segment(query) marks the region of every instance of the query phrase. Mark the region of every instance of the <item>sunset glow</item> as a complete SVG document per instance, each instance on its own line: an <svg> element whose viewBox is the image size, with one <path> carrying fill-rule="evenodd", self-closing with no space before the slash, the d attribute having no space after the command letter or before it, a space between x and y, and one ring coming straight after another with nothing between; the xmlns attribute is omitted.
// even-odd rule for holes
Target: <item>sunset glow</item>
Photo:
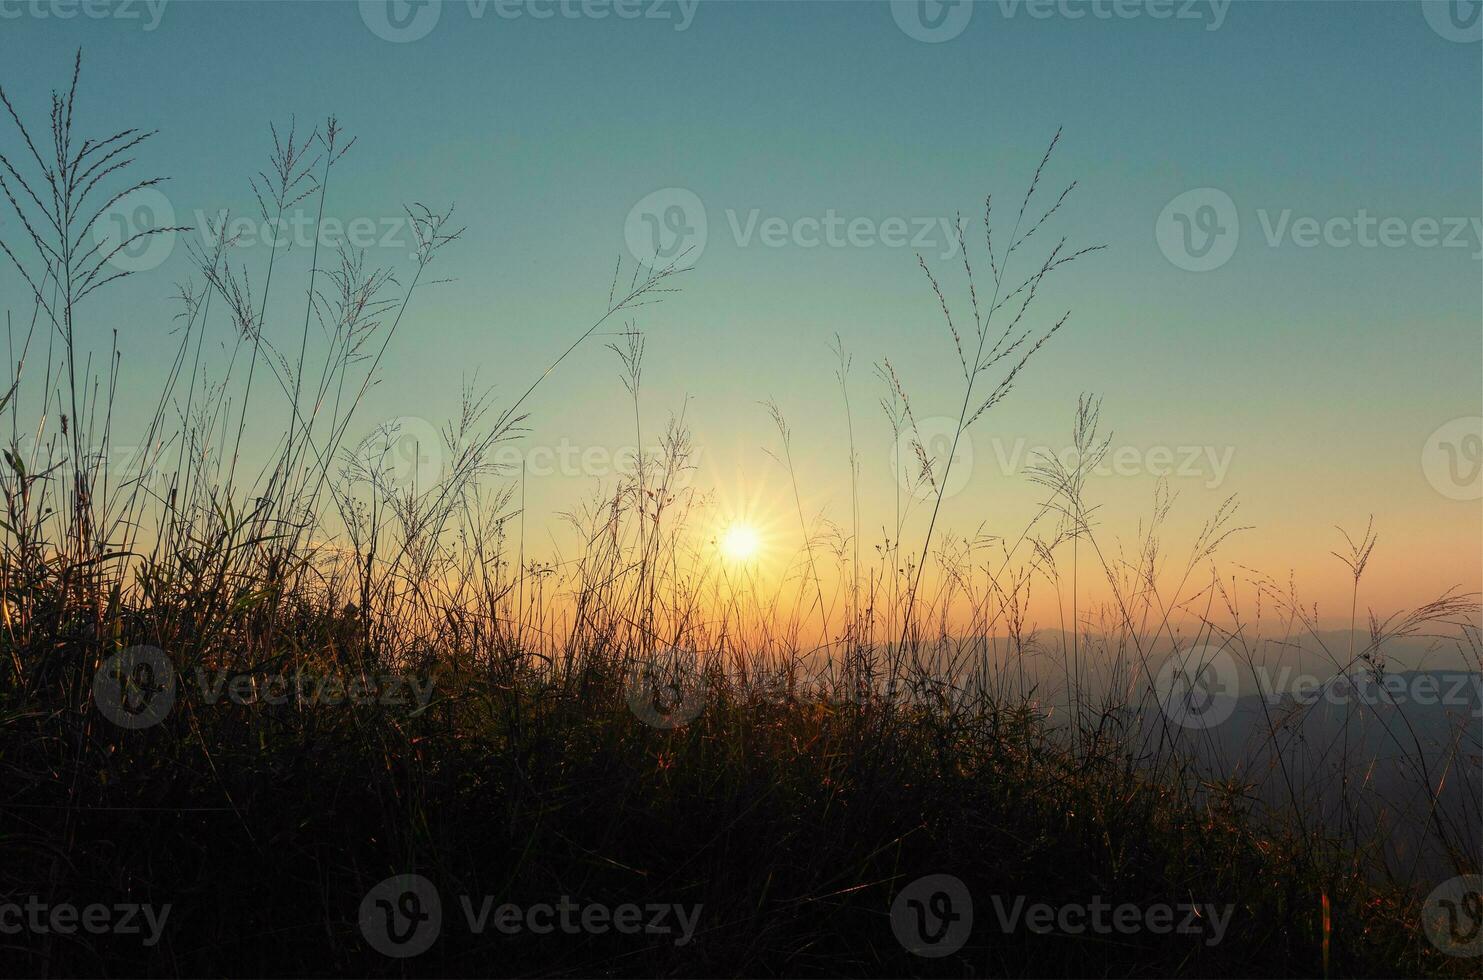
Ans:
<svg viewBox="0 0 1483 980"><path fill-rule="evenodd" d="M725 531L720 541L721 552L726 559L735 562L746 562L756 558L760 549L760 539L756 529L746 523L734 523Z"/></svg>
<svg viewBox="0 0 1483 980"><path fill-rule="evenodd" d="M4 976L699 977L1483 976L1483 160L1483 0L1263 3L1228 0L792 0L342 0L336 3L0 0L0 299L10 364L0 396L0 746L9 847L0 862Z"/></svg>

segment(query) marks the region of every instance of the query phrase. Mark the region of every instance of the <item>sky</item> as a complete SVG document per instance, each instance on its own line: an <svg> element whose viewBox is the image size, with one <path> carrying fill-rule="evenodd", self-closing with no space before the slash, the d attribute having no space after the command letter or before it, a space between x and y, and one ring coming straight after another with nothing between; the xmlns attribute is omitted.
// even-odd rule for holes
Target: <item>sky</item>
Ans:
<svg viewBox="0 0 1483 980"><path fill-rule="evenodd" d="M404 203L451 207L464 236L437 256L438 285L418 297L350 434L355 439L392 418L435 427L458 412L460 385L475 378L507 404L604 312L615 262L689 249L679 291L631 314L647 345L640 400L646 446L681 412L701 453L695 484L760 526L780 553L799 546L794 496L766 399L787 418L803 511L850 524L849 431L853 420L866 546L893 532L900 482L874 364L889 358L928 437L961 409L962 379L952 339L917 254L938 277L961 329L972 315L951 222L961 212L979 289L991 281L982 235L984 196L993 193L1001 254L1024 190L1054 133L1063 133L1029 210L1036 215L1073 179L1077 189L1009 263L1008 280L1026 277L1063 235L1068 249L1106 245L1049 277L1026 323L1043 330L1069 310L1069 320L968 435L943 511L946 526L1016 537L1043 496L1023 472L1037 449L1064 450L1080 393L1100 395L1113 466L1090 483L1105 534L1131 539L1162 475L1178 496L1167 544L1176 556L1225 497L1239 495L1241 533L1224 553L1284 581L1291 569L1307 599L1347 609L1349 582L1331 552L1373 515L1380 539L1363 597L1383 613L1483 581L1483 279L1482 275L1483 29L1475 4L1392 2L748 2L326 2L0 3L0 86L33 119L84 49L79 128L100 135L129 125L160 131L138 154L140 171L171 177L131 220L200 227L207 215L255 213L248 179L267 164L272 124L310 129L332 114L357 142L335 169L325 214L362 234L370 264L409 268ZM600 336L578 348L526 403L527 520L545 524L617 478L614 463L638 441L618 360ZM96 352L119 331L122 427L142 419L155 402L172 342L175 284L192 275L184 239L184 232L88 310L77 329ZM837 334L852 357L847 418L830 343ZM15 275L2 271L0 297L17 318L28 308ZM270 251L255 225L237 259L259 269ZM292 301L268 327L296 336ZM285 421L273 418L255 436L265 450ZM907 524L919 534L927 513L917 504ZM19 149L6 129L0 153Z"/></svg>

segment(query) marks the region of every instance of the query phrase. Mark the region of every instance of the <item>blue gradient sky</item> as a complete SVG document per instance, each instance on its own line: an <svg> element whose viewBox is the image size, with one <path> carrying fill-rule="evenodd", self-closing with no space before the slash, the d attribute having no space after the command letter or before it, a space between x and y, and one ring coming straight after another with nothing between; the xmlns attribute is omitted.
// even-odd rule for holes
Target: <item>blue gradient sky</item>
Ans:
<svg viewBox="0 0 1483 980"><path fill-rule="evenodd" d="M973 474L947 507L954 524L1016 534L1036 499L1021 475L1003 473L989 442L1064 445L1078 392L1099 392L1117 446L1211 446L1233 453L1225 479L1174 477L1192 526L1224 495L1240 493L1251 532L1233 554L1280 576L1296 566L1319 596L1338 579L1333 524L1360 525L1374 512L1382 534L1374 572L1399 603L1480 579L1480 506L1438 493L1421 464L1429 436L1447 421L1480 414L1480 265L1475 225L1457 248L1268 245L1261 216L1444 218L1480 217L1481 44L1442 37L1417 3L1239 2L1222 11L1192 3L1189 18L1032 16L1024 6L980 3L957 38L926 44L907 35L884 2L702 2L684 31L674 4L665 19L505 18L449 0L429 34L408 44L378 38L357 3L170 3L160 21L40 17L19 6L0 19L0 80L17 106L39 113L79 44L85 48L82 129L159 128L141 160L173 178L166 191L183 225L200 209L252 212L246 178L265 164L270 119L310 125L333 112L359 141L336 175L327 210L345 218L395 216L402 201L454 204L467 233L437 266L452 282L422 297L362 415L364 431L383 418L452 416L463 375L518 393L601 309L632 205L659 188L685 187L703 202L710 235L682 294L637 316L649 339L644 398L650 432L684 406L706 460L701 481L732 500L781 496L782 471L762 450L777 443L759 399L774 397L790 420L807 509L847 519L845 422L827 343L837 331L856 357L852 388L869 527L887 522L895 485L871 362L890 357L922 417L957 414L954 348L911 248L738 245L727 216L933 219L963 211L975 233L987 191L1007 219L1055 128L1065 130L1044 191L1081 181L1050 233L1109 246L1048 285L1041 316L1074 315L1004 404L976 427ZM530 445L631 446L628 407L613 354L596 342L578 351L533 399ZM100 350L117 326L135 411L152 407L170 327L172 282L190 274L182 247L164 265L119 286L82 327ZM1160 252L1155 223L1173 197L1206 186L1230 195L1242 225L1234 256L1213 272L1185 272ZM1152 476L1102 478L1106 524L1121 532L1146 511ZM531 517L556 513L597 485L585 474L533 483ZM953 296L962 299L961 260L927 255ZM24 307L13 276L0 275L10 309ZM406 266L405 248L387 248L370 261Z"/></svg>

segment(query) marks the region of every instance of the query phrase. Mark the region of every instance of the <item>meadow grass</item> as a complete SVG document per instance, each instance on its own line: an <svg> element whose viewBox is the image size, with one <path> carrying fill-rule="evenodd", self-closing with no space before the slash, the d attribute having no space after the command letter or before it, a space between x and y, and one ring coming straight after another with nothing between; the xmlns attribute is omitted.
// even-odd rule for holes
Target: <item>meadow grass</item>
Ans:
<svg viewBox="0 0 1483 980"><path fill-rule="evenodd" d="M1421 932L1421 886L1387 859L1381 829L1359 817L1372 804L1347 738L1323 757L1345 775L1334 819L1285 770L1265 775L1286 789L1275 805L1255 793L1257 774L1213 770L1198 751L1209 734L1172 725L1150 690L1159 649L1211 643L1254 665L1264 632L1321 639L1315 617L1281 583L1254 576L1269 622L1244 622L1212 562L1236 523L1233 503L1214 515L1170 574L1159 543L1167 494L1129 553L1108 548L1086 499L1087 477L1105 446L1095 399L1078 401L1075 468L1046 458L1030 474L1047 492L1035 522L989 548L937 525L953 454L934 460L918 436L909 389L888 361L877 366L888 421L917 455L931 513L924 535L907 543L903 521L862 560L857 450L851 443L852 522L832 533L798 508L796 573L767 593L724 567L701 532L689 432L672 421L662 444L575 523L585 547L551 564L525 555L511 477L492 463L493 449L520 436L527 399L579 345L613 332L638 431L644 345L632 311L673 294L684 264L618 266L601 311L508 407L471 388L443 434L448 465L430 487L395 480L387 466L398 432L351 443L352 421L458 230L449 213L417 204L406 215L419 240L410 271L371 268L361 253L269 255L264 269L237 262L227 235L191 252L196 277L179 288L178 344L135 471L121 478L107 465L121 366L114 355L99 372L73 333L82 317L99 317L117 270L92 232L107 204L157 181L130 176L142 132L85 141L72 133L79 67L39 127L0 93L14 128L0 148L0 186L12 212L3 251L28 291L13 322L0 572L4 620L0 638L0 900L171 903L169 926L152 947L129 935L0 934L8 975L1477 975L1478 960L1443 956ZM964 308L922 263L960 359L960 436L1008 395L1067 315L1034 326L1046 278L1097 249L1055 242L1017 273L1076 185L1036 210L1054 139L1002 242L985 207L986 280L964 254ZM458 894L512 902L676 903L703 907L692 941L605 934L478 936L459 926ZM990 896L1049 903L1217 903L1233 909L1224 938L1000 930ZM1440 804L1443 783L1463 782L1477 799L1478 731L1462 722L1440 752L1396 732L1417 773L1414 818L1455 875L1479 872L1478 810L1458 816ZM312 132L280 126L254 189L265 222L300 204L321 213L352 143L332 118ZM366 945L359 903L379 881L406 872L425 875L443 894L444 927L434 947L414 959L388 959ZM959 952L933 960L908 953L891 928L892 899L916 878L952 873L975 895L975 933ZM1477 669L1476 596L1458 594L1355 631L1334 665L1382 671L1396 639L1447 630ZM426 684L425 700L373 687L331 702L225 696L231 677ZM307 261L309 300L290 323L273 319L276 262ZM97 703L109 684L134 710L174 683L174 706L153 724L123 727ZM1063 630L1038 634L1026 611L1032 582L1071 594ZM265 464L240 451L251 424L282 433ZM1356 595L1375 539L1369 530L1344 556ZM134 669L126 650L163 650L170 677ZM838 378L853 440L849 353L837 343ZM782 464L793 477L789 423L774 406ZM1094 580L1108 598L1091 611L1076 605ZM1267 736L1281 742L1292 719L1271 717ZM1191 635L1175 619L1201 609ZM227 336L225 368L210 352Z"/></svg>

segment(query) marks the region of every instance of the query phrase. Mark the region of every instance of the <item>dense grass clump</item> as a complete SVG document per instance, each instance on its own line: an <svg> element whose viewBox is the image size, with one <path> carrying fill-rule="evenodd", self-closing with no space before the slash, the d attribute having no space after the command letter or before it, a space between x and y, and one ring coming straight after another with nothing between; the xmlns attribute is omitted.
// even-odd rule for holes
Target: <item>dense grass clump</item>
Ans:
<svg viewBox="0 0 1483 980"><path fill-rule="evenodd" d="M4 703L9 853L0 887L13 896L44 884L60 896L173 904L170 929L152 950L127 937L10 950L25 970L72 974L633 975L1309 975L1328 967L1334 975L1408 975L1444 964L1417 934L1406 890L1348 874L1344 849L1257 825L1236 793L1195 805L1186 785L1150 778L1116 740L1087 739L1075 754L1030 711L984 702L969 708L798 698L712 682L703 711L688 726L664 731L642 723L630 711L618 662L593 659L563 685L467 679L422 712L346 706L280 710L179 702L164 723L136 733L98 726L76 757L66 713L29 711L13 696ZM517 903L677 903L702 906L693 941L677 947L669 937L471 935L457 895ZM1214 903L1233 907L1228 933L1212 946L1204 935L1094 937L1001 930L989 895L1051 903ZM433 949L412 961L389 961L367 947L357 925L359 898L389 874L422 873L444 896L443 930ZM976 896L974 935L960 952L942 961L911 957L894 938L888 913L896 891L916 878L948 871Z"/></svg>

